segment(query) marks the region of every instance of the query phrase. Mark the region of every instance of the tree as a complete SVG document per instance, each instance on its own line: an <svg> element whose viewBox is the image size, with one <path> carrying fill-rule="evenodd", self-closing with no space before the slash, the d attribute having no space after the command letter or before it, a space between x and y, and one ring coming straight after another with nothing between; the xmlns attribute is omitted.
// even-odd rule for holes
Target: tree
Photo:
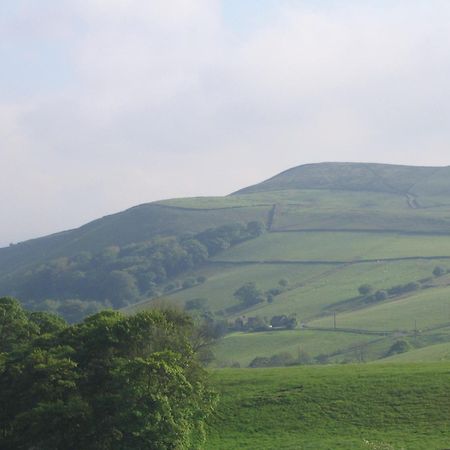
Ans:
<svg viewBox="0 0 450 450"><path fill-rule="evenodd" d="M247 282L234 292L233 296L241 302L245 306L251 306L265 301L265 297L262 291L257 288L255 282Z"/></svg>
<svg viewBox="0 0 450 450"><path fill-rule="evenodd" d="M257 237L265 233L266 229L266 228L263 222L259 221L252 221L247 224L247 231L250 235L252 237Z"/></svg>
<svg viewBox="0 0 450 450"><path fill-rule="evenodd" d="M362 284L358 289L359 294L363 296L365 296L370 295L373 291L373 287L369 284Z"/></svg>
<svg viewBox="0 0 450 450"><path fill-rule="evenodd" d="M250 368L254 368L269 367L270 365L270 358L266 357L256 357L250 362L249 366Z"/></svg>
<svg viewBox="0 0 450 450"><path fill-rule="evenodd" d="M35 324L30 322L26 313L17 300L10 297L0 298L0 353L5 353L10 352L15 348L27 342L38 334L39 329Z"/></svg>
<svg viewBox="0 0 450 450"><path fill-rule="evenodd" d="M442 276L443 275L447 273L447 269L441 266L436 266L433 271L433 275L436 277Z"/></svg>
<svg viewBox="0 0 450 450"><path fill-rule="evenodd" d="M374 299L377 301L383 301L387 299L388 299L389 296L387 291L385 290L377 290L374 295Z"/></svg>
<svg viewBox="0 0 450 450"><path fill-rule="evenodd" d="M404 340L397 340L390 348L388 351L386 356L390 356L396 354L403 353L408 351L412 348L408 341Z"/></svg>
<svg viewBox="0 0 450 450"><path fill-rule="evenodd" d="M72 449L101 450L157 450L181 448L199 448L204 435L204 421L215 405L215 394L207 387L206 374L199 361L195 350L196 328L189 317L177 311L152 311L126 317L115 311L105 311L89 317L79 324L59 327L57 320L42 316L34 316L35 326L43 325L34 336L30 335L0 358L0 448L7 450L20 449L49 450ZM22 320L28 315L22 310Z"/></svg>

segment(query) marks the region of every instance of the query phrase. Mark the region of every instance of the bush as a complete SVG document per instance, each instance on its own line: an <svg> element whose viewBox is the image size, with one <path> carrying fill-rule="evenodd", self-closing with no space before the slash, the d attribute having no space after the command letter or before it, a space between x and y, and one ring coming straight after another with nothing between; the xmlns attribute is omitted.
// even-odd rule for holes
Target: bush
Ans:
<svg viewBox="0 0 450 450"><path fill-rule="evenodd" d="M290 353L286 352L281 352L270 357L270 366L275 367L282 367L294 362L293 356Z"/></svg>
<svg viewBox="0 0 450 450"><path fill-rule="evenodd" d="M447 273L447 269L441 266L436 266L433 271L433 275L436 277L442 276L443 275Z"/></svg>
<svg viewBox="0 0 450 450"><path fill-rule="evenodd" d="M359 294L363 296L367 296L371 294L373 291L373 287L369 284L362 284L358 289Z"/></svg>
<svg viewBox="0 0 450 450"><path fill-rule="evenodd" d="M254 368L269 367L270 365L270 359L267 357L256 357L250 362L249 366L250 368Z"/></svg>
<svg viewBox="0 0 450 450"><path fill-rule="evenodd" d="M390 348L386 356L391 356L391 355L403 353L408 351L412 348L408 341L404 340L397 340Z"/></svg>
<svg viewBox="0 0 450 450"><path fill-rule="evenodd" d="M387 299L388 299L389 296L387 291L385 290L378 290L374 295L375 302L376 301L383 301Z"/></svg>
<svg viewBox="0 0 450 450"><path fill-rule="evenodd" d="M255 283L249 282L243 285L238 289L234 292L233 296L241 302L245 306L251 306L265 301L265 297L262 291L257 288Z"/></svg>

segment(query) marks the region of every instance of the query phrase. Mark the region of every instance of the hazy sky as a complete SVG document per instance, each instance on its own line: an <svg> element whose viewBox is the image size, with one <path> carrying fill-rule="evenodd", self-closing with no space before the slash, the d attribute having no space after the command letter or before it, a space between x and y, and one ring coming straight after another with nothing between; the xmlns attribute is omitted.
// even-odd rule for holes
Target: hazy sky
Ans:
<svg viewBox="0 0 450 450"><path fill-rule="evenodd" d="M259 181L292 166L319 161L370 161L432 165L450 165L450 0L372 0L22 0L0 0L0 199L1 203L0 246L80 225L90 220L143 202L172 197L225 194Z"/></svg>

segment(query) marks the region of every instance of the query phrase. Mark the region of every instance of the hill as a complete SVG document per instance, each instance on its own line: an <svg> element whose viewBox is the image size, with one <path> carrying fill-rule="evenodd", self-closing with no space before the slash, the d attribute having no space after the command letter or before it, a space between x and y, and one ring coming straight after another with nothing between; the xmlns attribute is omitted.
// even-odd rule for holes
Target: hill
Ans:
<svg viewBox="0 0 450 450"><path fill-rule="evenodd" d="M214 419L210 423L207 449L219 449L323 449L367 450L372 449L401 450L445 449L450 439L448 420L450 409L449 395L450 379L447 374L450 368L448 364L431 364L320 366L304 368L294 368L231 370L219 370L212 374L221 395L221 401Z"/></svg>
<svg viewBox="0 0 450 450"><path fill-rule="evenodd" d="M209 320L220 335L226 327L230 332L217 348L218 365L247 365L256 357L269 358L280 353L290 353L293 361L301 352L304 360L333 362L371 360L385 357L398 339L407 339L412 349L450 341L450 334L442 331L450 326L450 307L448 303L450 258L450 167L419 167L349 163L323 163L296 167L263 182L224 197L173 199L141 205L97 220L77 229L17 244L0 250L0 295L17 295L30 309L53 309L72 321L105 306L124 307L130 311L149 308L162 302L175 304ZM271 329L268 325L275 316L296 318L297 330ZM251 284L254 296L245 300L234 295L239 288ZM367 284L371 291L362 295L358 288ZM262 333L248 333L258 325Z"/></svg>

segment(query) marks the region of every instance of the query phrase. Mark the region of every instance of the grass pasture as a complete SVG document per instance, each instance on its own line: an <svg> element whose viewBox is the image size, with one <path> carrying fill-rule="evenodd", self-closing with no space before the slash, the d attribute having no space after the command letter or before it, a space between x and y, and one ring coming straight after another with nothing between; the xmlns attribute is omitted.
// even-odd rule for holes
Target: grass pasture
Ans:
<svg viewBox="0 0 450 450"><path fill-rule="evenodd" d="M354 328L372 330L385 330L392 331L396 330L409 331L413 331L417 323L417 329L424 329L445 323L450 322L450 287L442 287L422 290L394 301L388 301L363 309L337 315L337 321L338 327L347 328ZM309 322L310 326L326 327L330 326L331 322L329 318L322 318Z"/></svg>
<svg viewBox="0 0 450 450"><path fill-rule="evenodd" d="M251 360L257 356L269 357L277 353L288 352L295 358L299 352L305 352L312 358L322 354L328 355L337 352L348 351L359 346L364 346L379 339L377 336L363 335L340 332L325 332L305 330L284 330L282 331L275 331L251 333L235 333L228 335L218 343L214 351L218 364L232 363L237 362L243 367L247 367Z"/></svg>
<svg viewBox="0 0 450 450"><path fill-rule="evenodd" d="M438 344L430 345L423 348L414 349L407 352L391 356L387 358L383 359L383 362L402 363L424 363L446 361L450 361L450 342L446 342Z"/></svg>
<svg viewBox="0 0 450 450"><path fill-rule="evenodd" d="M227 369L217 370L212 373L212 380L216 385L221 397L218 410L209 426L209 436L206 448L216 450L257 449L362 450L367 449L406 450L438 450L447 448L450 441L450 429L447 424L450 413L450 364L385 364L300 367L269 369Z"/></svg>
<svg viewBox="0 0 450 450"><path fill-rule="evenodd" d="M415 257L450 257L450 236L421 236L390 233L338 232L286 232L284 233L270 233L232 248L220 254L217 259L227 261L238 261L242 260L261 261L273 260L282 261L304 260L309 261L323 260L328 261L348 261L404 258Z"/></svg>

